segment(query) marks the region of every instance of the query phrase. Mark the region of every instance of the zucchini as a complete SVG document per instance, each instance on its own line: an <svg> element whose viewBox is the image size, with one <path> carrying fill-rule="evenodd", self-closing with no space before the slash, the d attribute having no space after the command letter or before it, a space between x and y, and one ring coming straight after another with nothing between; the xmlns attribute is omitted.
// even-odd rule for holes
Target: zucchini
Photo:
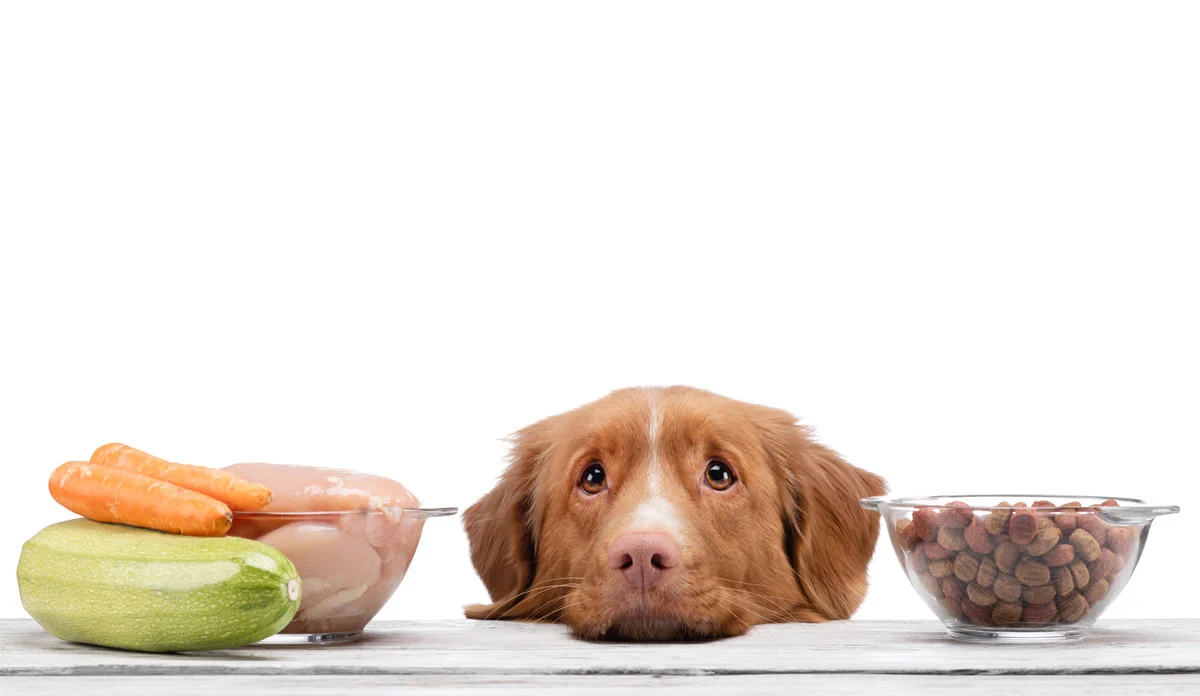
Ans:
<svg viewBox="0 0 1200 696"><path fill-rule="evenodd" d="M77 519L48 526L24 544L16 573L23 607L50 634L64 640L139 651L166 652L231 648L252 643L277 633L290 622L300 603L300 580L294 565L279 551L253 540L230 537L189 537L120 525Z"/></svg>

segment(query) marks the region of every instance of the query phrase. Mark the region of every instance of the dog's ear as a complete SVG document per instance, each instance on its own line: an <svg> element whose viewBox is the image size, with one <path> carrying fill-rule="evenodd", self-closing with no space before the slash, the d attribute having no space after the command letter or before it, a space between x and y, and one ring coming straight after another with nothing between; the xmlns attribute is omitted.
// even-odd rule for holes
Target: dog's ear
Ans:
<svg viewBox="0 0 1200 696"><path fill-rule="evenodd" d="M764 419L764 447L781 468L788 486L784 506L787 552L804 594L811 606L796 608L797 620L836 620L849 618L862 602L867 590L867 567L875 548L879 530L878 513L861 509L859 499L886 493L885 483L880 477L850 465L835 452L813 441L807 429L799 425L790 414L772 409Z"/></svg>
<svg viewBox="0 0 1200 696"><path fill-rule="evenodd" d="M535 540L530 511L536 472L550 445L549 423L544 421L518 432L515 437L509 465L494 489L464 512L463 521L468 537L472 561L493 602L489 605L471 605L466 607L465 616L474 619L505 618L521 618L512 612L521 596L531 585L536 571Z"/></svg>

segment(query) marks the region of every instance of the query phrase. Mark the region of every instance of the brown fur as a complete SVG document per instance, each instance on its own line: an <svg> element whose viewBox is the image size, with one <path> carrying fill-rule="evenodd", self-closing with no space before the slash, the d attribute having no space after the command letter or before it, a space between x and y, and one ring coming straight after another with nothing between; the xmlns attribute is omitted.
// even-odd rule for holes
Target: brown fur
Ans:
<svg viewBox="0 0 1200 696"><path fill-rule="evenodd" d="M467 607L469 618L543 620L567 623L582 637L641 640L698 639L741 634L757 623L796 621L813 622L848 618L861 603L867 588L866 570L878 535L878 515L860 509L858 499L885 492L882 479L845 463L835 452L813 441L809 432L784 411L740 402L684 386L659 390L625 389L517 432L509 466L496 487L463 515L473 561L494 603ZM684 524L674 535L683 559L662 584L638 594L606 564L607 548L648 493L651 399L660 415L656 459L665 479L662 492ZM717 456L733 467L739 481L727 491L716 492L702 482L705 463ZM609 489L595 496L584 495L575 484L590 462L600 460L607 472Z"/></svg>

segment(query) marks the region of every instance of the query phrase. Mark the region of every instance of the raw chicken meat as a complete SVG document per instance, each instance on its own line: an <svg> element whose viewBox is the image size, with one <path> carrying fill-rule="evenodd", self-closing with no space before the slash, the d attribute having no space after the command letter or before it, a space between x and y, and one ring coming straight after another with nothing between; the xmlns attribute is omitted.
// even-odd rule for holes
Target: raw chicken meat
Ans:
<svg viewBox="0 0 1200 696"><path fill-rule="evenodd" d="M225 468L249 481L265 484L272 490L273 500L262 512L328 512L332 514L288 518L237 512L230 534L255 539L281 550L295 565L301 578L301 605L293 621L284 629L284 633L331 633L360 631L387 601L404 576L418 544L423 524L421 517L403 514L401 508L417 508L418 500L399 483L383 477L336 469L272 464L236 464Z"/></svg>

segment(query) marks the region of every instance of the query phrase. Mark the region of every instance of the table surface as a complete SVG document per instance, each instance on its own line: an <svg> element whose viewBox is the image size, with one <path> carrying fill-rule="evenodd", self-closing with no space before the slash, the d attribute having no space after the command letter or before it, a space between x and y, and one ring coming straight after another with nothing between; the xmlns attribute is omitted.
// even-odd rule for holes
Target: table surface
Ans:
<svg viewBox="0 0 1200 696"><path fill-rule="evenodd" d="M920 694L1003 692L1010 695L1069 688L1084 693L1200 693L1200 619L1102 622L1084 641L1046 645L975 645L952 641L934 621L888 622L849 621L817 625L798 624L759 626L745 636L706 643L642 644L594 643L574 639L561 625L465 621L379 622L370 626L364 639L350 645L321 647L261 645L234 650L164 655L136 653L61 642L45 633L29 619L0 619L0 689L5 694L36 693L42 696L65 693L107 694L241 692L304 694L409 692L437 694L543 692L568 688L574 693L618 694L666 686L687 689L688 693L797 692Z"/></svg>

